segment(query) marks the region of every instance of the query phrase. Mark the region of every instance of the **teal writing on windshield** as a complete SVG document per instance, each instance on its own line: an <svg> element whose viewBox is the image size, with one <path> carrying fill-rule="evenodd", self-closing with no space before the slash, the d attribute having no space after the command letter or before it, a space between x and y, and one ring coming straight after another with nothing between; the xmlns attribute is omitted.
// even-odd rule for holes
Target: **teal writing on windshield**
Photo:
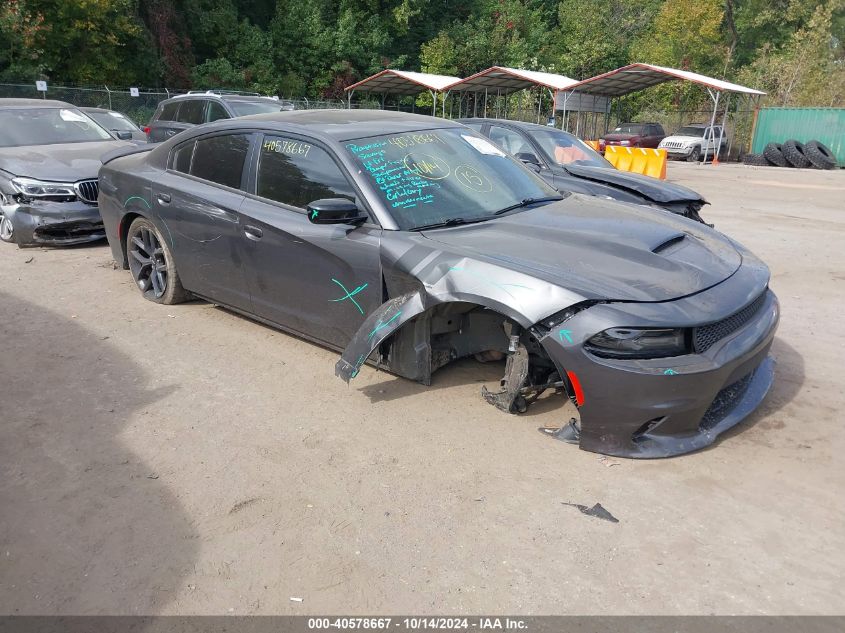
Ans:
<svg viewBox="0 0 845 633"><path fill-rule="evenodd" d="M392 208L408 209L433 202L436 190L440 188L440 184L431 178L433 166L437 164L436 157L430 157L423 163L425 167L421 170L418 163L410 154L403 153L395 158L387 156L388 149L396 150L402 148L400 144L381 141L359 145L351 143L346 146L359 160L374 182L381 190ZM441 170L448 170L448 166L441 162Z"/></svg>

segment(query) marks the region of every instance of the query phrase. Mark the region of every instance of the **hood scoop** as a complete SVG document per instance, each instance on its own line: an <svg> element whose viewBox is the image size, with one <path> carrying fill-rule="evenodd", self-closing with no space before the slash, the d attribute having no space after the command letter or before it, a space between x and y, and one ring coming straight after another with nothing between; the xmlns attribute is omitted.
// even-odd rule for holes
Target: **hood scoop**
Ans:
<svg viewBox="0 0 845 633"><path fill-rule="evenodd" d="M671 250L675 250L673 247L681 244L687 237L685 233L680 233L669 238L650 250L651 252L656 254L665 252Z"/></svg>

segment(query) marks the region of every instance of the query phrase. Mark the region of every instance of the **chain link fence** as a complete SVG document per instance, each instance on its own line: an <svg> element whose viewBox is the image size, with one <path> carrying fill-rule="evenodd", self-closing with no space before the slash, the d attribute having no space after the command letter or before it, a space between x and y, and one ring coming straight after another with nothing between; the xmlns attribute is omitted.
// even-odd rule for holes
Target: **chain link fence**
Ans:
<svg viewBox="0 0 845 633"><path fill-rule="evenodd" d="M81 107L100 107L121 112L142 127L147 124L161 101L179 94L184 94L186 91L173 91L166 89L159 91L139 90L138 96L132 96L129 89L111 89L106 86L100 87L70 87L49 85L46 92L37 91L35 84L0 84L0 98L22 98L39 99L43 98L62 101ZM318 100L303 98L282 98L281 100L292 103L296 109L312 109L347 108L347 102L338 100Z"/></svg>

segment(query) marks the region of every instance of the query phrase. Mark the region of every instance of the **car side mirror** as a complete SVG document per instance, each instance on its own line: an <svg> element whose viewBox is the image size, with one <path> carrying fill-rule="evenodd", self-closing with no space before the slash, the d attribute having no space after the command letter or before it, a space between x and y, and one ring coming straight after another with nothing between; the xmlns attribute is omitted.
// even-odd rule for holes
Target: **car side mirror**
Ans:
<svg viewBox="0 0 845 633"><path fill-rule="evenodd" d="M368 216L360 211L355 203L347 199L339 198L332 198L328 199L320 199L312 202L307 205L307 214L310 222L316 224L358 224L369 220Z"/></svg>
<svg viewBox="0 0 845 633"><path fill-rule="evenodd" d="M132 133L129 131L124 131L114 130L118 139L123 140L131 140L132 138Z"/></svg>
<svg viewBox="0 0 845 633"><path fill-rule="evenodd" d="M534 154L527 152L520 152L514 156L527 166L538 172L541 170L542 166L538 158Z"/></svg>

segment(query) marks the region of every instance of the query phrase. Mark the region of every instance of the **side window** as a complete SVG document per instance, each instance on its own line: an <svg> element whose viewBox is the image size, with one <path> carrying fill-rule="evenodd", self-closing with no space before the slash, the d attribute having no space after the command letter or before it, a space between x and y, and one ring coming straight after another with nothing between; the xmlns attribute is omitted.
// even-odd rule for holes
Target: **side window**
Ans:
<svg viewBox="0 0 845 633"><path fill-rule="evenodd" d="M196 143L190 168L191 175L232 188L240 188L243 169L250 145L250 134L226 134L199 139Z"/></svg>
<svg viewBox="0 0 845 633"><path fill-rule="evenodd" d="M196 142L192 140L192 141L179 145L173 152L170 164L171 168L182 173L190 173L191 161Z"/></svg>
<svg viewBox="0 0 845 633"><path fill-rule="evenodd" d="M210 122L218 120L230 118L229 114L221 104L215 101L210 101L206 117L206 121Z"/></svg>
<svg viewBox="0 0 845 633"><path fill-rule="evenodd" d="M201 99L191 99L183 103L178 116L178 121L184 123L195 124L199 124L203 122L205 105L206 101Z"/></svg>
<svg viewBox="0 0 845 633"><path fill-rule="evenodd" d="M655 126L654 127L654 134L658 136L665 136L665 132L661 125L657 125Z"/></svg>
<svg viewBox="0 0 845 633"><path fill-rule="evenodd" d="M523 137L519 133L502 127L493 125L490 129L489 135L490 139L499 145L506 151L512 155L520 153L534 153L531 147Z"/></svg>
<svg viewBox="0 0 845 633"><path fill-rule="evenodd" d="M168 121L172 121L176 119L178 109L180 104L177 100L164 105L160 114L157 120Z"/></svg>
<svg viewBox="0 0 845 633"><path fill-rule="evenodd" d="M355 199L355 193L342 171L327 152L320 148L302 141L274 136L264 136L259 158L256 194L262 197L296 207L304 208L312 201L325 198L342 198Z"/></svg>

